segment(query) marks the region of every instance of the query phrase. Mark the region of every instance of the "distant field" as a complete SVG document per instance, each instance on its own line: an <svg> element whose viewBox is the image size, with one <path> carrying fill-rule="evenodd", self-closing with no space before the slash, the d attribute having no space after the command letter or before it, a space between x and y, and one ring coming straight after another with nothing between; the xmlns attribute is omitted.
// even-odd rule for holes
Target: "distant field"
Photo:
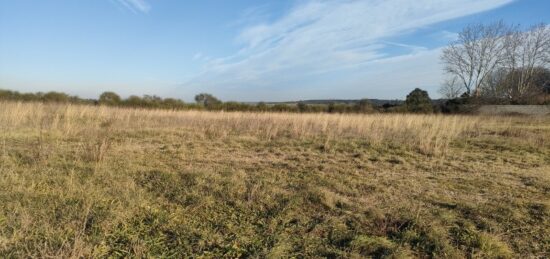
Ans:
<svg viewBox="0 0 550 259"><path fill-rule="evenodd" d="M336 114L237 113L123 109L93 106L0 102L0 258L39 257L232 257L282 258L287 257L406 257L489 258L548 257L550 253L550 117L501 117L377 114L370 115Z"/></svg>

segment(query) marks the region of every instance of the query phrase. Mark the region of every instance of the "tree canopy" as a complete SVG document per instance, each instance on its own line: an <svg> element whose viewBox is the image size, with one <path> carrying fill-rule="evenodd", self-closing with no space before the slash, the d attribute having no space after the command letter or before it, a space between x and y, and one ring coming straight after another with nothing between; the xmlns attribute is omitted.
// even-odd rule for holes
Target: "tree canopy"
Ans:
<svg viewBox="0 0 550 259"><path fill-rule="evenodd" d="M203 106L207 108L212 108L221 104L222 102L218 99L212 95L207 93L201 93L195 96L195 100L197 103L198 104Z"/></svg>
<svg viewBox="0 0 550 259"><path fill-rule="evenodd" d="M118 105L121 103L121 99L119 95L113 92L105 92L101 94L98 101L100 102L98 103L109 105Z"/></svg>
<svg viewBox="0 0 550 259"><path fill-rule="evenodd" d="M406 105L407 111L417 113L429 113L433 112L433 109L432 102L427 92L418 88L417 88L407 95L406 100Z"/></svg>

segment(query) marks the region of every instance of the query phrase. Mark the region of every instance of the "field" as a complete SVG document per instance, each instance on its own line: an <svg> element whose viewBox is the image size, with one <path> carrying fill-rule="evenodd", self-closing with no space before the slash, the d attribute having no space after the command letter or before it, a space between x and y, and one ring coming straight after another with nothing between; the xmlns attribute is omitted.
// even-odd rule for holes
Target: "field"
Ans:
<svg viewBox="0 0 550 259"><path fill-rule="evenodd" d="M69 257L251 257L255 258L314 257L344 258L381 257L489 258L546 257L550 256L550 117L502 117L378 114L368 115L328 114L242 113L123 109L94 106L30 103L0 102L0 258L36 257L50 258Z"/></svg>

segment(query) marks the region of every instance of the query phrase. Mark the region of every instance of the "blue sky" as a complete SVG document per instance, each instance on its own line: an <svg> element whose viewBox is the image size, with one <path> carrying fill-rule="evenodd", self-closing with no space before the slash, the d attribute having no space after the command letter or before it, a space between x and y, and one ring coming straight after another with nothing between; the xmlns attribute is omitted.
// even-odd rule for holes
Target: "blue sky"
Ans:
<svg viewBox="0 0 550 259"><path fill-rule="evenodd" d="M519 23L525 26L541 22L550 23L550 0L297 0L279 0L275 1L241 0L224 1L218 0L185 1L179 0L0 0L0 88L22 91L62 91L86 97L97 97L102 91L113 90L124 96L150 94L191 100L198 92L209 92L225 100L250 101L271 101L311 99L402 98L415 87L427 89L432 97L438 97L437 90L444 77L439 59L440 51L468 23L503 20L509 23Z"/></svg>

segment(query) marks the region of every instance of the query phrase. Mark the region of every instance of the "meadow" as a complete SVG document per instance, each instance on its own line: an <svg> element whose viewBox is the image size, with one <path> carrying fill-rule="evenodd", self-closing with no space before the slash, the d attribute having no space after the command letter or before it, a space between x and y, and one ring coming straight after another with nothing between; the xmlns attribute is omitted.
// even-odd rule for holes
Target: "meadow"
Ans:
<svg viewBox="0 0 550 259"><path fill-rule="evenodd" d="M47 258L115 257L288 258L326 257L331 258L485 258L550 257L550 117L386 114L319 114L147 110L85 105L0 102L0 258L36 257Z"/></svg>

